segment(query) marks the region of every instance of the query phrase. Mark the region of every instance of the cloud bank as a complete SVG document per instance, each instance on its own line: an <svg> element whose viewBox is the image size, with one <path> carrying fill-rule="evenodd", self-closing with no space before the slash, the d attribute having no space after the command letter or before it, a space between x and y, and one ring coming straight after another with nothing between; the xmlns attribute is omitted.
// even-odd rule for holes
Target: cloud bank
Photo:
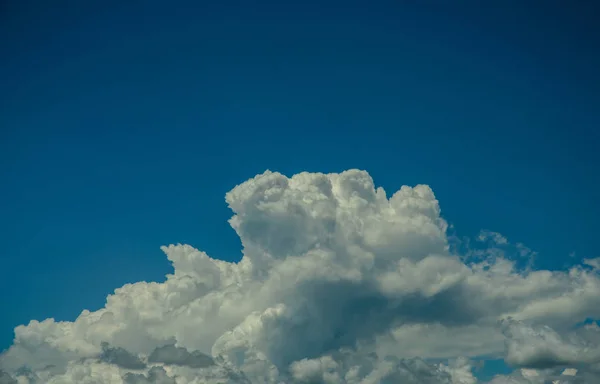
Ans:
<svg viewBox="0 0 600 384"><path fill-rule="evenodd" d="M229 220L243 244L243 258L237 264L214 259L187 244L161 247L175 269L163 283L145 282L124 285L108 296L104 308L94 312L84 310L74 322L34 321L16 328L14 344L0 356L0 383L98 384L305 383L355 384L418 383L477 384L474 374L478 358L503 356L516 369L513 374L494 378L490 383L600 383L600 331L592 325L574 331L572 326L586 318L600 318L600 259L594 259L564 272L533 270L519 261L532 255L524 245L511 246L501 234L484 230L478 238L485 248L456 247L432 190L427 185L405 186L388 198L365 171L351 170L338 174L300 173L290 178L268 171L241 184L225 195L234 216Z"/></svg>

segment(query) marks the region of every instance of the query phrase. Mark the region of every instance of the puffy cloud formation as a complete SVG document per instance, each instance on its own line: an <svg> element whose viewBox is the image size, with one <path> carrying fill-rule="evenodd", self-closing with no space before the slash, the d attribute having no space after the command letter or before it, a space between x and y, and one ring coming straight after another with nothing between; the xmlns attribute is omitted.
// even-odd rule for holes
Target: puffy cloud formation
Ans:
<svg viewBox="0 0 600 384"><path fill-rule="evenodd" d="M523 368L508 377L499 377L492 381L493 384L509 383L538 383L543 384L551 382L556 384L571 383L600 383L600 328L595 322L562 334L547 326L534 326L509 319L502 322L504 332L506 336L506 361L514 366Z"/></svg>
<svg viewBox="0 0 600 384"><path fill-rule="evenodd" d="M290 178L268 171L236 187L225 196L234 215L229 221L243 243L243 258L237 263L216 260L186 244L162 247L175 270L161 283L141 282L117 288L101 310L93 312L84 310L74 322L34 321L16 328L14 344L0 356L0 383L103 384L161 383L166 384L237 383L326 383L333 384L420 383L475 384L474 361L483 356L502 356L518 369L512 375L495 377L492 383L592 382L598 367L597 331L589 327L572 337L560 336L584 318L600 318L600 282L598 258L564 272L535 270L518 263L532 253L522 245L511 246L502 235L485 230L478 238L486 248L455 247L432 190L427 185L405 186L388 198L383 188L376 188L368 172L352 170L337 174L301 173Z"/></svg>

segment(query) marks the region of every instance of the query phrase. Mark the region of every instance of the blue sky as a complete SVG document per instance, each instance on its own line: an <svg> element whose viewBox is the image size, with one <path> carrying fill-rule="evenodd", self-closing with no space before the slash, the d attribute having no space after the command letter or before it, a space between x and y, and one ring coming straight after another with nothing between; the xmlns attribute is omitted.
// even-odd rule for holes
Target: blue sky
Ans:
<svg viewBox="0 0 600 384"><path fill-rule="evenodd" d="M0 349L11 345L13 327L33 319L73 320L83 308L100 309L107 294L127 282L161 280L171 268L158 246L178 242L191 244L220 259L237 260L241 255L240 241L226 220L231 216L223 195L239 183L267 169L290 175L302 171L336 172L351 168L365 169L388 191L420 183L430 184L441 203L442 213L462 235L475 236L480 229L494 230L537 251L539 268L561 269L586 257L598 257L600 175L600 115L599 34L592 2L496 2L492 4L401 1L367 5L356 2L263 2L259 4L188 2L58 2L26 1L3 5L0 26L0 148L0 231L4 245L0 283L1 296Z"/></svg>

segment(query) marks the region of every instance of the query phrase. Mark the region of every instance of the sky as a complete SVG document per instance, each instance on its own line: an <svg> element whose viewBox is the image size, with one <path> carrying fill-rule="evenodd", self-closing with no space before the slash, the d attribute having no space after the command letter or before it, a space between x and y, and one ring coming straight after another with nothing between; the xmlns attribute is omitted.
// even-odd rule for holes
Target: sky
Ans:
<svg viewBox="0 0 600 384"><path fill-rule="evenodd" d="M388 199L403 186L429 185L440 205L442 214L417 211L437 226L441 217L450 226L443 237L477 238L481 230L497 232L510 241L510 248L496 241L484 253L499 247L514 254L528 246L527 261L536 269L565 273L600 255L597 242L600 187L600 131L600 53L599 8L593 1L389 2L275 2L131 1L45 2L33 1L2 2L0 9L0 231L4 248L0 273L0 350L14 346L14 328L31 320L74 321L84 309L96 311L104 307L107 296L126 283L164 281L178 256L166 257L160 246L185 243L219 260L238 262L244 256L255 269L272 272L295 260L283 248L286 229L307 237L324 224L301 224L250 209L259 183L291 183L288 189L310 194L297 185L313 185L316 181L286 181L303 171L324 173L335 192L326 199L333 207L351 200L343 191L384 188ZM510 370L497 355L479 374L481 381ZM265 299L253 287L246 290L255 297L253 310L267 310L266 304L288 304L293 298ZM540 324L506 323L503 334L526 334ZM530 368L514 348L505 359L515 367ZM597 316L584 304L573 324ZM408 241L373 253L384 256L413 244ZM180 347L210 352L208 339ZM354 207L348 215L367 222L371 214ZM141 343L127 353L149 354L151 346ZM562 332L567 323L551 318L557 328L538 332ZM302 371L300 348L293 359L295 372ZM291 192L282 208L302 203ZM432 204L429 194L415 187L417 198ZM103 354L130 346L113 342ZM224 195L238 185L246 186L228 200ZM265 239L260 240L252 225L263 225ZM256 246L277 260L263 261ZM373 281L387 281L382 270L373 274ZM342 261L326 264L333 276ZM100 349L100 340L90 341L89 352ZM379 198L362 197L382 210ZM362 173L342 172L356 168L368 172L367 182ZM310 302L298 286L287 287ZM413 246L437 247L431 239ZM341 229L346 216L334 217ZM239 227L227 222L235 213ZM181 260L181 274L191 268ZM378 240L391 235L382 228ZM195 255L188 249L170 251ZM247 180L272 170L254 182ZM389 340L376 347L389 348Z"/></svg>

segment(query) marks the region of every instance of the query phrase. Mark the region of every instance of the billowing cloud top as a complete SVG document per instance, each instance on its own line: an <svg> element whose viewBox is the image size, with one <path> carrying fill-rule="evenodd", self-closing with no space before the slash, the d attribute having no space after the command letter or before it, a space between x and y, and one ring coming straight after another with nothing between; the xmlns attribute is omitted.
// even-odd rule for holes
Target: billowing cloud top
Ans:
<svg viewBox="0 0 600 384"><path fill-rule="evenodd" d="M597 259L563 272L523 269L505 252L511 246L502 235L485 230L479 238L488 248L457 253L451 250L446 221L440 217L440 207L431 189L427 185L405 186L388 198L365 171L352 170L337 174L301 173L290 178L268 171L236 187L225 196L235 215L229 221L243 242L243 257L239 264L216 260L186 244L162 247L175 270L164 282L127 284L108 296L105 307L95 312L84 310L74 322L34 321L16 328L14 344L0 356L0 383L101 384L163 383L176 384L225 383L435 383L476 384L473 360L483 356L505 356L507 362L518 368L512 375L495 377L492 383L561 383L600 382L599 331L591 325L568 334L574 324L586 318L600 318L600 279ZM526 258L528 250L519 244L514 249Z"/></svg>

